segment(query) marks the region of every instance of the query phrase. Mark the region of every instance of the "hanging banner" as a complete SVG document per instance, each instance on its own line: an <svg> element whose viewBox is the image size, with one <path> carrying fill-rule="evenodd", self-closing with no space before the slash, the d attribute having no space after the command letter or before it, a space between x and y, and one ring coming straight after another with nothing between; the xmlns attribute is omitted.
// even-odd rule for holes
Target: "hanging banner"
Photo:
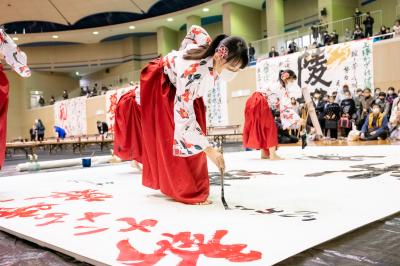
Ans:
<svg viewBox="0 0 400 266"><path fill-rule="evenodd" d="M131 86L115 90L107 91L105 99L106 99L106 122L108 126L109 130L109 134L110 133L114 132L115 116L115 112L117 105L118 102L122 95L126 93L131 90L135 90L138 86L139 85L133 85L135 86Z"/></svg>
<svg viewBox="0 0 400 266"><path fill-rule="evenodd" d="M216 82L214 87L210 90L208 92L204 97L204 101L206 105L207 126L224 126L228 124L228 119L227 96L227 83L221 80L219 78Z"/></svg>
<svg viewBox="0 0 400 266"><path fill-rule="evenodd" d="M54 107L55 121L55 125L61 127L66 130L68 136L79 136L87 134L86 103L86 97L76 97L78 98L67 99L69 100L59 101L55 102Z"/></svg>
<svg viewBox="0 0 400 266"><path fill-rule="evenodd" d="M257 88L265 87L270 82L277 81L280 70L289 69L293 70L296 74L298 79L297 82L300 87L308 86L311 93L316 89L321 89L330 94L334 91L336 91L344 85L348 85L352 93L358 88L369 88L373 89L373 77L372 40L364 40L360 41L355 41L303 51L279 57L259 59L257 63Z"/></svg>

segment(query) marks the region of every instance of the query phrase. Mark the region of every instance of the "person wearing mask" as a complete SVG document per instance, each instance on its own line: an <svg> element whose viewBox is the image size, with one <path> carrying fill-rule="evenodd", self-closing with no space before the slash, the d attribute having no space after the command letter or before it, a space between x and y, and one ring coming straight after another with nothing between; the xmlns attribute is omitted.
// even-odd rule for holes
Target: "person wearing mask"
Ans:
<svg viewBox="0 0 400 266"><path fill-rule="evenodd" d="M374 104L376 104L380 106L382 114L387 117L389 117L390 108L390 104L386 101L386 94L385 92L381 92L377 95L379 96L374 100Z"/></svg>
<svg viewBox="0 0 400 266"><path fill-rule="evenodd" d="M274 57L278 57L279 55L280 54L276 51L274 45L271 49L270 53L269 51L269 56L270 58Z"/></svg>
<svg viewBox="0 0 400 266"><path fill-rule="evenodd" d="M367 11L365 20L363 22L365 30L365 37L369 37L373 36L373 29L374 19L370 14L370 12L368 12Z"/></svg>
<svg viewBox="0 0 400 266"><path fill-rule="evenodd" d="M292 41L289 45L288 49L289 48L288 54L294 53L297 52L297 43L296 45L295 41Z"/></svg>
<svg viewBox="0 0 400 266"><path fill-rule="evenodd" d="M354 15L354 24L355 24L354 26L356 27L361 25L361 18L362 12L358 9L360 8L356 8L353 17Z"/></svg>
<svg viewBox="0 0 400 266"><path fill-rule="evenodd" d="M355 30L353 33L353 40L359 40L364 38L364 35L360 26L356 25Z"/></svg>
<svg viewBox="0 0 400 266"><path fill-rule="evenodd" d="M371 90L369 88L365 88L363 91L363 97L361 103L362 103L362 107L361 120L364 121L365 119L365 118L370 111L371 106L374 100L374 99L371 94Z"/></svg>
<svg viewBox="0 0 400 266"><path fill-rule="evenodd" d="M62 96L64 100L67 100L69 97L67 90L64 90Z"/></svg>
<svg viewBox="0 0 400 266"><path fill-rule="evenodd" d="M40 97L38 102L41 107L43 107L45 105L45 101L43 97L44 96L40 96Z"/></svg>
<svg viewBox="0 0 400 266"><path fill-rule="evenodd" d="M255 61L255 48L251 45L253 44L249 43L248 52L249 50L249 61L251 62Z"/></svg>
<svg viewBox="0 0 400 266"><path fill-rule="evenodd" d="M37 137L36 132L36 128L35 123L30 129L29 131L30 135L30 141L36 141Z"/></svg>
<svg viewBox="0 0 400 266"><path fill-rule="evenodd" d="M390 117L389 123L390 137L393 140L400 140L400 101L398 101L396 106L394 106L392 113Z"/></svg>
<svg viewBox="0 0 400 266"><path fill-rule="evenodd" d="M299 115L295 111L292 107L291 101L289 97L289 88L296 85L295 81L297 78L293 70L288 69L280 71L277 82L270 83L266 87L258 89L254 92L246 102L245 111L245 120L243 132L243 144L244 148L261 149L261 159L281 160L276 152L278 143L278 132L273 114L270 108L276 109L275 112L279 112L283 130L290 129L298 129L303 122Z"/></svg>
<svg viewBox="0 0 400 266"><path fill-rule="evenodd" d="M51 96L49 103L50 105L54 105L54 104L56 101L54 96Z"/></svg>
<svg viewBox="0 0 400 266"><path fill-rule="evenodd" d="M321 129L324 133L324 127L325 123L324 116L324 112L325 106L328 101L328 100L326 97L325 100L321 98L322 95L320 90L316 89L312 95L312 99L313 103L316 113ZM309 118L308 124L311 125L311 119Z"/></svg>
<svg viewBox="0 0 400 266"><path fill-rule="evenodd" d="M349 87L346 83L345 85L343 85L341 89L339 88L336 95L335 102L339 104L340 105L341 105L341 101L346 98L345 94L347 93L345 92L350 92Z"/></svg>
<svg viewBox="0 0 400 266"><path fill-rule="evenodd" d="M355 105L356 109L356 118L355 122L357 127L357 129L361 129L361 128L363 121L361 120L361 116L363 109L362 105L363 93L362 89L358 88L356 91L354 98Z"/></svg>
<svg viewBox="0 0 400 266"><path fill-rule="evenodd" d="M380 29L380 30L377 35L379 36L380 35L385 35L389 33L390 33L390 29L387 29L386 26L382 25ZM388 35L389 36L383 36L375 39L377 39L378 40L382 40L389 39L392 37Z"/></svg>
<svg viewBox="0 0 400 266"><path fill-rule="evenodd" d="M205 107L202 97L215 86L216 79L220 78L227 82L232 81L240 70L246 68L249 62L249 54L246 42L243 38L234 36L220 35L213 40L205 30L199 26L193 25L189 30L178 51L172 51L163 57L153 60L141 71L140 88L140 99L136 99L136 93L132 91L127 97L122 96L117 105L115 124L115 135L114 154L124 160L119 154L128 154L127 158L143 164L142 185L157 190L177 201L188 204L204 205L213 203L208 198L210 189L207 162L207 155L220 171L225 171L225 163L223 155L210 144L206 136L206 118ZM140 145L129 145L136 142ZM133 138L129 137L136 134Z"/></svg>
<svg viewBox="0 0 400 266"><path fill-rule="evenodd" d="M44 139L45 131L45 127L42 121L40 120L42 119L37 119L35 124L37 135L37 140L39 141L43 141Z"/></svg>
<svg viewBox="0 0 400 266"><path fill-rule="evenodd" d="M97 122L97 127L99 134L104 136L107 137L108 131L109 130L108 126L106 122L98 121Z"/></svg>
<svg viewBox="0 0 400 266"><path fill-rule="evenodd" d="M400 37L400 20L398 20L400 19L396 20L394 25L393 27L394 37L397 38L395 37Z"/></svg>
<svg viewBox="0 0 400 266"><path fill-rule="evenodd" d="M377 99L378 98L380 93L381 93L381 89L379 88L375 88L373 97L375 98L373 99Z"/></svg>
<svg viewBox="0 0 400 266"><path fill-rule="evenodd" d="M369 141L369 140L386 139L388 136L388 121L387 117L382 114L380 107L378 104L373 104L372 108L372 112L367 116L364 122L364 124L361 130L360 140L364 140Z"/></svg>
<svg viewBox="0 0 400 266"><path fill-rule="evenodd" d="M345 137L347 137L352 128L352 125L356 118L356 108L355 103L349 90L348 90L344 92L344 97L342 100L340 104L341 110L341 117L339 121L339 127L341 130L341 135Z"/></svg>
<svg viewBox="0 0 400 266"><path fill-rule="evenodd" d="M58 126L54 126L54 130L57 135L58 139L65 139L66 135L67 135L65 130L62 128Z"/></svg>
<svg viewBox="0 0 400 266"><path fill-rule="evenodd" d="M344 37L344 41L347 42L352 40L352 34L348 28L345 29Z"/></svg>
<svg viewBox="0 0 400 266"><path fill-rule="evenodd" d="M335 96L332 95L328 97L329 101L325 106L324 110L325 128L325 137L327 137L329 132L331 140L332 139L337 139L338 135L338 122L340 118L340 106L335 101Z"/></svg>

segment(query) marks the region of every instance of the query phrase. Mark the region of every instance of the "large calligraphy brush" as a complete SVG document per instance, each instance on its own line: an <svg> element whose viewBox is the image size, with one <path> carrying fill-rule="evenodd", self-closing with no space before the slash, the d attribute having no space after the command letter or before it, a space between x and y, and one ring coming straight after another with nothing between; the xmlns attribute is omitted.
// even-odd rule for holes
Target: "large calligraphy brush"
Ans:
<svg viewBox="0 0 400 266"><path fill-rule="evenodd" d="M221 183L221 200L224 206L225 210L229 210L230 209L225 199L224 192L224 171L221 167L220 169L220 173Z"/></svg>

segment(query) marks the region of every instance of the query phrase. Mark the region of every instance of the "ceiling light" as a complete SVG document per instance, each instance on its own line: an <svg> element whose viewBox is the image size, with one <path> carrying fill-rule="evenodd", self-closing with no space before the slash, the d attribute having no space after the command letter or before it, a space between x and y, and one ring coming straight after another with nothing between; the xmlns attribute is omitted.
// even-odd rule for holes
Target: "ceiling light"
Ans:
<svg viewBox="0 0 400 266"><path fill-rule="evenodd" d="M135 26L131 25L130 27L129 25L129 29L133 30L134 28L135 30Z"/></svg>
<svg viewBox="0 0 400 266"><path fill-rule="evenodd" d="M58 35L54 35L53 34L52 38L56 39L60 37Z"/></svg>
<svg viewBox="0 0 400 266"><path fill-rule="evenodd" d="M203 12L209 12L209 8L203 8Z"/></svg>
<svg viewBox="0 0 400 266"><path fill-rule="evenodd" d="M98 35L100 33L98 31L94 31L93 33L94 35Z"/></svg>
<svg viewBox="0 0 400 266"><path fill-rule="evenodd" d="M168 22L172 22L173 20L173 18L168 18L167 20Z"/></svg>
<svg viewBox="0 0 400 266"><path fill-rule="evenodd" d="M14 37L12 38L14 41L18 41L20 39L18 37Z"/></svg>
<svg viewBox="0 0 400 266"><path fill-rule="evenodd" d="M79 72L75 72L76 75L79 75Z"/></svg>

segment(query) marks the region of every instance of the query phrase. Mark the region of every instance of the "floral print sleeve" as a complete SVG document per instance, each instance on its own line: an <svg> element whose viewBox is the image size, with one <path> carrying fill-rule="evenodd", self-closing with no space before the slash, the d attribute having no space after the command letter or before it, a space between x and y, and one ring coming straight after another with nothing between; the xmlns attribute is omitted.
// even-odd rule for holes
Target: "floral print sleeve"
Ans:
<svg viewBox="0 0 400 266"><path fill-rule="evenodd" d="M213 63L211 58L200 60L187 60L183 59L185 52L189 49L195 48L201 45L211 42L211 39L205 30L198 26L192 26L182 43L179 51L173 51L164 57L164 70L172 84L176 87L176 92L174 104L174 143L172 149L175 156L185 157L194 155L199 153L210 146L207 138L197 122L193 104L195 99L201 97L204 89L211 89L214 85L214 79L212 74L212 70Z"/></svg>

